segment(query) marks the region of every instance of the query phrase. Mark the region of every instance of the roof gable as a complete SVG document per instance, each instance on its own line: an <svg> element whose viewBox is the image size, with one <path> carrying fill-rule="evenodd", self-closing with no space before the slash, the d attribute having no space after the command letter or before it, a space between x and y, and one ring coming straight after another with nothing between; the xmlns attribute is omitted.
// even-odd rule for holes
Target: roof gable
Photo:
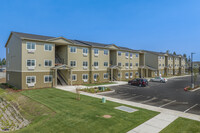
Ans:
<svg viewBox="0 0 200 133"><path fill-rule="evenodd" d="M113 44L111 45L106 46L106 48L113 49L118 49L120 48Z"/></svg>
<svg viewBox="0 0 200 133"><path fill-rule="evenodd" d="M63 37L60 37L56 38L48 39L47 41L55 42L56 43L61 43L72 44L74 43L70 40Z"/></svg>

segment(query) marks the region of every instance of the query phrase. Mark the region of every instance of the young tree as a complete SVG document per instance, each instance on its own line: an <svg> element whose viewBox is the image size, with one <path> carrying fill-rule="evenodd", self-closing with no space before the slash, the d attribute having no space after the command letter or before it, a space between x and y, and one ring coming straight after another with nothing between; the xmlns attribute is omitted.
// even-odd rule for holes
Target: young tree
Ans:
<svg viewBox="0 0 200 133"><path fill-rule="evenodd" d="M0 57L0 65L2 65L2 62Z"/></svg>
<svg viewBox="0 0 200 133"><path fill-rule="evenodd" d="M176 55L176 52L174 50L173 55Z"/></svg>
<svg viewBox="0 0 200 133"><path fill-rule="evenodd" d="M2 61L1 60L2 64L2 65L6 65L6 59L4 57Z"/></svg>

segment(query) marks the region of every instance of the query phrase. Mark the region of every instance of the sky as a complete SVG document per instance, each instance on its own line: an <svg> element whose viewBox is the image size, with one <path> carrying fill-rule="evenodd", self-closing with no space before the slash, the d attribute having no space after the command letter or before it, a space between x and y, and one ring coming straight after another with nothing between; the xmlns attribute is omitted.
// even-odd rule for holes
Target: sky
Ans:
<svg viewBox="0 0 200 133"><path fill-rule="evenodd" d="M191 52L197 53L193 56L196 61L200 60L200 7L199 9L200 1L198 0L0 0L0 58L4 58L6 56L5 45L11 31L21 32L58 37L62 36L69 39L75 39L110 44L114 44L138 50L142 49L163 52L168 50L172 52L176 51L177 54L187 54L188 57Z"/></svg>

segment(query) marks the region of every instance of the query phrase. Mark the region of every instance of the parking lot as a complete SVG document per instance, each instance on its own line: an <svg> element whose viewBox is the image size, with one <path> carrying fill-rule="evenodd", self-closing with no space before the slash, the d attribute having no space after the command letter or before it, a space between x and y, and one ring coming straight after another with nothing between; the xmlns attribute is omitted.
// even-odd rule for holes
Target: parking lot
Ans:
<svg viewBox="0 0 200 133"><path fill-rule="evenodd" d="M111 87L111 89L115 90L115 92L114 93L110 93L104 94L103 95L124 100L137 102L150 105L159 107L164 108L181 111L184 112L196 114L200 115L200 90L199 90L192 92L188 91L184 91L184 88L189 85L191 81L190 77L178 77L180 78L169 79L167 83L153 82L149 82L149 86L145 87L140 87L129 85L124 85ZM200 85L200 77L198 77L197 82L198 83L195 83Z"/></svg>

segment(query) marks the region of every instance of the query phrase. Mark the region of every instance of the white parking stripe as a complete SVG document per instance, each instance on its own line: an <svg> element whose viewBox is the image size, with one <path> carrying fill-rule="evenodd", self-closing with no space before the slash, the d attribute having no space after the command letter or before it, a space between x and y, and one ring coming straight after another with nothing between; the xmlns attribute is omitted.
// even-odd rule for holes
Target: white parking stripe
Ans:
<svg viewBox="0 0 200 133"><path fill-rule="evenodd" d="M192 106L183 112L185 113L191 109L198 105L199 104L196 104Z"/></svg>
<svg viewBox="0 0 200 133"><path fill-rule="evenodd" d="M145 103L153 100L157 98L154 97L152 98L142 102L140 103Z"/></svg>
<svg viewBox="0 0 200 133"><path fill-rule="evenodd" d="M160 108L161 108L174 102L176 102L176 100L175 100L173 101L172 101L163 105L160 106Z"/></svg>

